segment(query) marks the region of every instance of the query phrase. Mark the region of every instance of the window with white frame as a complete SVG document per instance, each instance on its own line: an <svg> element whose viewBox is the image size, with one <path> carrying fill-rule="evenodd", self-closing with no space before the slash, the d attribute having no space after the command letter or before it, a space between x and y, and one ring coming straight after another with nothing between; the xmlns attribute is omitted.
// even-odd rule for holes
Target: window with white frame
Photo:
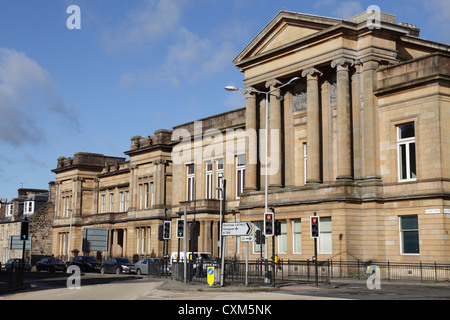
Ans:
<svg viewBox="0 0 450 320"><path fill-rule="evenodd" d="M318 240L318 253L321 254L331 254L332 252L332 226L331 217L321 217L320 219L320 223L319 228L320 236Z"/></svg>
<svg viewBox="0 0 450 320"><path fill-rule="evenodd" d="M151 242L150 240L151 232L151 228L149 227L140 227L136 228L136 252L139 254L145 254L150 253L150 246Z"/></svg>
<svg viewBox="0 0 450 320"><path fill-rule="evenodd" d="M125 194L125 211L128 211L129 207L129 191L126 191Z"/></svg>
<svg viewBox="0 0 450 320"><path fill-rule="evenodd" d="M110 201L109 206L110 212L114 212L114 193L110 193L109 196Z"/></svg>
<svg viewBox="0 0 450 320"><path fill-rule="evenodd" d="M304 169L304 182L306 185L307 179L307 143L303 143L303 153Z"/></svg>
<svg viewBox="0 0 450 320"><path fill-rule="evenodd" d="M119 195L119 212L124 212L124 192L120 192Z"/></svg>
<svg viewBox="0 0 450 320"><path fill-rule="evenodd" d="M280 220L281 224L281 233L278 237L277 235L278 243L278 253L284 254L287 253L287 224L286 220Z"/></svg>
<svg viewBox="0 0 450 320"><path fill-rule="evenodd" d="M301 234L302 236L301 227L301 220L299 219L297 219L292 221L292 231L293 237L292 235L293 245L293 253L296 254L301 254L302 252L302 245Z"/></svg>
<svg viewBox="0 0 450 320"><path fill-rule="evenodd" d="M149 208L149 204L150 192L149 185L150 184L146 183L144 185L145 196L144 203L144 207L145 209Z"/></svg>
<svg viewBox="0 0 450 320"><path fill-rule="evenodd" d="M105 213L106 197L105 193L104 195L103 193L101 196L101 202L100 213Z"/></svg>
<svg viewBox="0 0 450 320"><path fill-rule="evenodd" d="M8 204L6 207L6 216L11 216L12 214L13 209L13 205L12 204Z"/></svg>
<svg viewBox="0 0 450 320"><path fill-rule="evenodd" d="M32 214L34 211L34 201L26 201L24 204L24 214Z"/></svg>
<svg viewBox="0 0 450 320"><path fill-rule="evenodd" d="M223 167L224 169L223 163L223 159L219 159L217 160L216 161L216 172L217 180L216 178L217 184L217 188L222 188L223 184L223 174L224 176ZM222 191L218 189L217 190L217 198L218 200L223 199L222 196Z"/></svg>
<svg viewBox="0 0 450 320"><path fill-rule="evenodd" d="M236 195L239 199L240 195L240 194L244 192L245 184L245 155L238 155L240 156L236 156Z"/></svg>
<svg viewBox="0 0 450 320"><path fill-rule="evenodd" d="M212 199L213 195L213 164L211 161L207 161L206 163L205 174L206 179L205 183L206 195L206 199Z"/></svg>
<svg viewBox="0 0 450 320"><path fill-rule="evenodd" d="M401 253L404 254L420 254L419 242L418 217L419 216L416 215L412 216L404 216L400 217L400 231Z"/></svg>
<svg viewBox="0 0 450 320"><path fill-rule="evenodd" d="M195 166L194 164L191 164L187 165L187 182L186 187L187 185L186 196L186 200L189 201L193 201L195 196Z"/></svg>
<svg viewBox="0 0 450 320"><path fill-rule="evenodd" d="M154 203L154 184L152 181L150 184L150 207L153 207Z"/></svg>
<svg viewBox="0 0 450 320"><path fill-rule="evenodd" d="M415 134L415 126L414 122L409 123L397 126L397 137L398 159L398 167L399 181L410 181L416 179L416 157Z"/></svg>

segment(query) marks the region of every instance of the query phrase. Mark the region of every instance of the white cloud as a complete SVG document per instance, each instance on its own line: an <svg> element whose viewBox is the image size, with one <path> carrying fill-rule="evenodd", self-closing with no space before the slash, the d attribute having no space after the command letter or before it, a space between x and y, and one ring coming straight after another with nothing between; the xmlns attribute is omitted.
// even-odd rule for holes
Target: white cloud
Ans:
<svg viewBox="0 0 450 320"><path fill-rule="evenodd" d="M123 21L115 27L111 27L103 33L103 45L106 50L114 52L126 50L133 48L149 47L155 41L172 34L176 30L179 25L183 9L186 1L180 0L145 0L135 8L127 13Z"/></svg>
<svg viewBox="0 0 450 320"><path fill-rule="evenodd" d="M12 49L4 48L0 48L0 141L8 144L15 145L40 142L45 140L46 127L53 124L48 122L52 115L57 115L59 121L64 120L72 127L79 129L79 125L73 108L66 108L56 86L49 73L36 62L28 57L23 53Z"/></svg>
<svg viewBox="0 0 450 320"><path fill-rule="evenodd" d="M138 84L149 84L157 82L167 82L175 86L179 86L181 82L194 82L222 71L230 63L236 54L232 39L229 34L219 30L210 33L214 36L202 36L190 30L182 24L182 17L184 6L187 2L176 0L147 0L126 15L126 22L119 24L110 35L110 48L125 50L130 48L146 50L151 54L152 47L156 47L164 53L162 60L154 63L154 67L149 67L145 70L129 70L123 73L119 83L124 87L131 87ZM241 33L242 29L234 28ZM232 33L239 33L233 29Z"/></svg>

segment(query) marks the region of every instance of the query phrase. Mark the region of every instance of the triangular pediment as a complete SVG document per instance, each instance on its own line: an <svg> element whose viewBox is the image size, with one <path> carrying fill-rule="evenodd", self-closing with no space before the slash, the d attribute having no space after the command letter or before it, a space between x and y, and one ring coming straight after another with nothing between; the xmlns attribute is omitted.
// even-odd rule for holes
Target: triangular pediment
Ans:
<svg viewBox="0 0 450 320"><path fill-rule="evenodd" d="M275 51L279 48L283 48L288 45L309 37L314 34L334 26L342 22L342 20L297 13L285 11L281 11L250 43L238 56L233 62L238 65L241 61L267 53Z"/></svg>

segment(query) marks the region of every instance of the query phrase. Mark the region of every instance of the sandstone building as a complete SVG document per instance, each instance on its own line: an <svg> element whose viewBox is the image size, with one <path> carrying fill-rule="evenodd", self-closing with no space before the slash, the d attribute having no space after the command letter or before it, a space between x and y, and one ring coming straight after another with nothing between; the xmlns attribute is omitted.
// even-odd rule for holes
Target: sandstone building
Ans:
<svg viewBox="0 0 450 320"><path fill-rule="evenodd" d="M130 150L124 153L130 159L78 152L71 158L59 158L56 170L56 213L53 225L53 254L64 257L69 254L69 233L71 250L82 251L82 234L84 228L104 228L109 230L108 255L133 256L162 256L163 245L158 239L158 227L165 220L176 221L187 209L187 220L199 222L199 237L189 246L218 255L221 185L226 180L225 221L251 222L254 230L261 229L265 204L265 162L266 94L256 93L269 91L269 150L268 205L275 209L277 220L281 221L281 234L275 242L277 255L285 259L310 259L313 254L313 242L309 235L309 217L315 213L321 218L318 259L419 262L450 262L449 226L450 222L450 128L445 125L450 116L450 49L448 45L422 39L418 27L397 22L395 16L381 12L376 25L369 23L372 14L366 13L345 20L281 11L249 44L233 61L243 74L247 104L243 108L176 126L169 130L157 130L152 137L132 137ZM239 239L227 237L226 257L244 257ZM173 235L168 251L177 251L177 242ZM259 248L253 245L250 258L259 258ZM106 253L87 252L102 257ZM300 78L284 87L292 78Z"/></svg>

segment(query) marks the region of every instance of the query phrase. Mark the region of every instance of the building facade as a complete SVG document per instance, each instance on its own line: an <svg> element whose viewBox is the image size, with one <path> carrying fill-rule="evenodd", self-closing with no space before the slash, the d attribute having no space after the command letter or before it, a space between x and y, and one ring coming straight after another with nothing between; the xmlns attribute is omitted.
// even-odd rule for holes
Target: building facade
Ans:
<svg viewBox="0 0 450 320"><path fill-rule="evenodd" d="M20 237L21 221L27 218L30 222L30 227L29 234L32 239L32 243L31 250L26 250L25 257L32 262L36 262L40 257L52 254L52 241L51 237L52 229L52 221L55 214L53 206L53 201L50 196L52 193L52 187L53 183L49 183L50 190L38 189L22 188L18 190L18 197L8 202L2 201L3 205L0 209L1 216L0 225L0 261L3 265L11 258L22 258L22 250L11 249L10 244L11 236Z"/></svg>
<svg viewBox="0 0 450 320"><path fill-rule="evenodd" d="M281 11L233 61L244 76L246 107L156 132L150 138L132 137L130 150L124 153L130 159L79 153L68 159L60 158L56 172L56 214L53 226L53 254L66 257L71 250L82 251L82 233L84 228L105 228L110 231L108 252L86 254L162 257L163 244L158 239L158 227L165 220L172 220L172 236L175 235L175 221L186 212L188 222L196 221L198 236L189 241L189 248L219 255L219 227L222 202L225 222L251 222L254 231L261 229L265 207L266 175L267 168L267 203L281 223L281 234L275 242L277 256L283 259L312 259L314 246L309 234L309 217L316 214L320 217L320 237L318 241L318 259L415 262L450 262L450 243L448 237L450 218L449 186L450 178L450 129L445 125L450 115L450 46L420 38L420 30L414 26L397 22L395 16L381 12L376 25L369 23L372 14L366 13L345 20ZM226 237L226 257L244 258L239 237ZM260 258L260 246L252 245L249 258ZM177 239L169 240L169 251L177 251ZM268 251L273 252L269 240Z"/></svg>

